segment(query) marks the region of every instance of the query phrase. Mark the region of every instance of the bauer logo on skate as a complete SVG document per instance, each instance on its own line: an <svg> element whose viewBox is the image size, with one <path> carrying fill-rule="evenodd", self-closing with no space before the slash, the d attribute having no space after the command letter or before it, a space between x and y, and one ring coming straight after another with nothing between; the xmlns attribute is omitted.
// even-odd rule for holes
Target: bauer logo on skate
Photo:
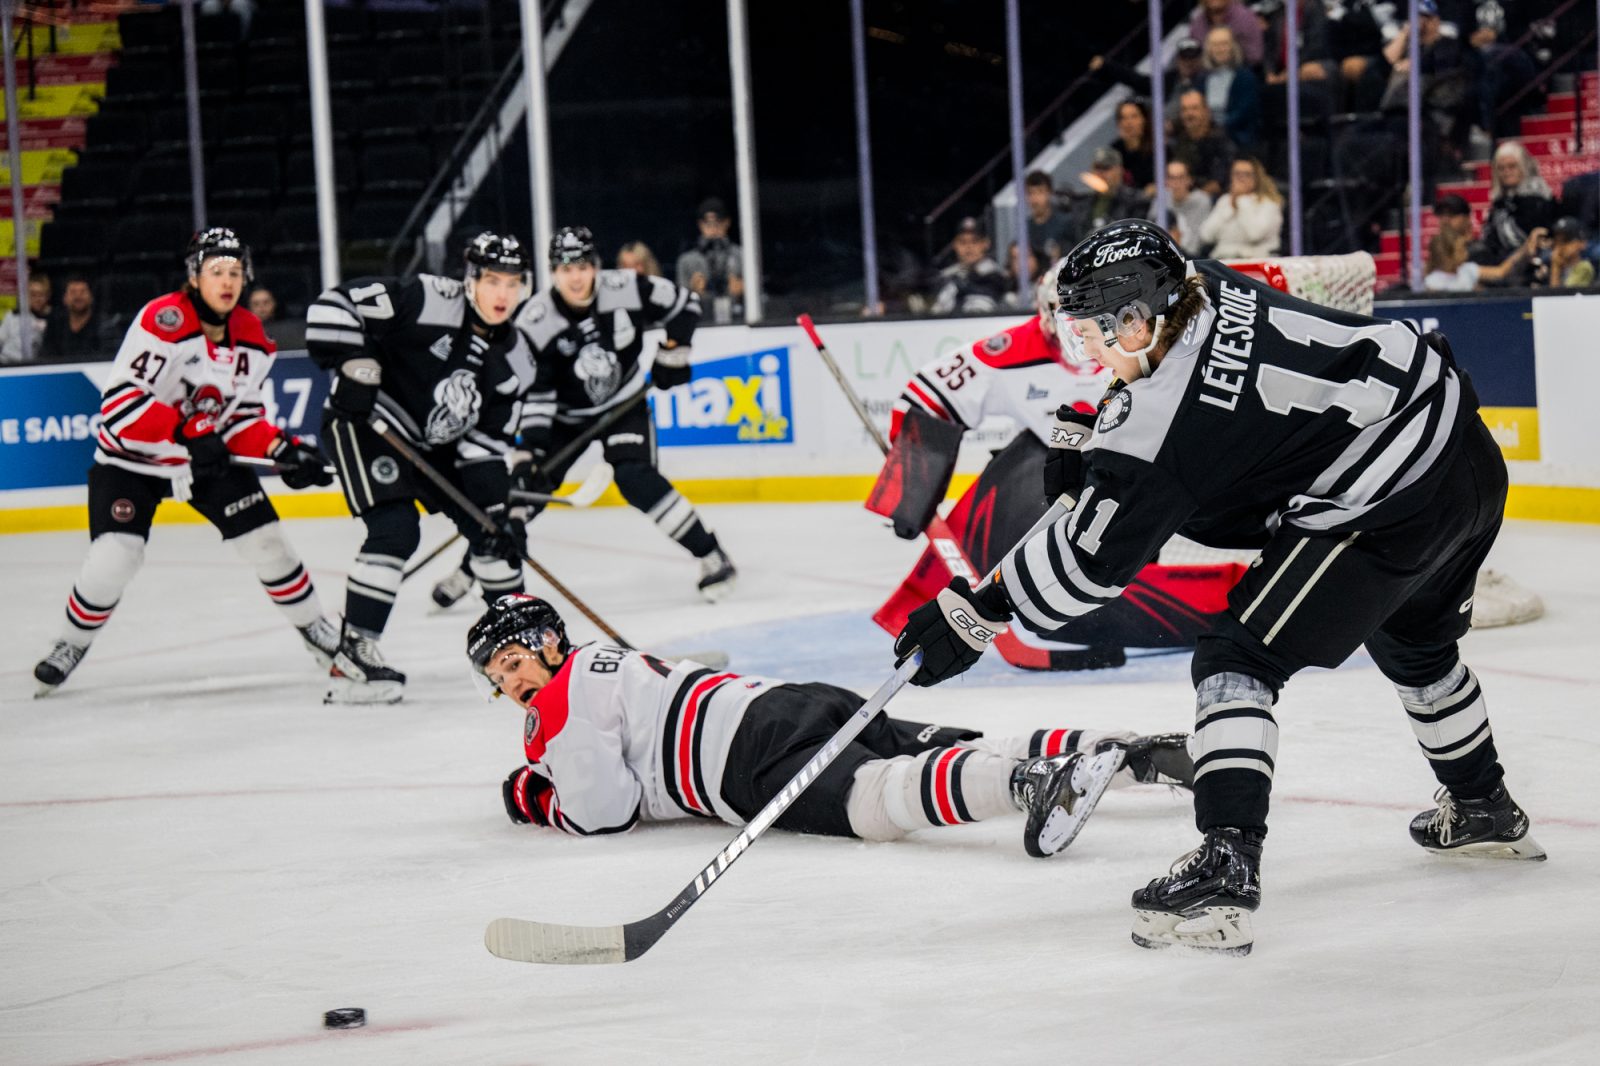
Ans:
<svg viewBox="0 0 1600 1066"><path fill-rule="evenodd" d="M692 381L652 398L659 443L666 446L792 443L793 435L789 351L786 346L694 363Z"/></svg>

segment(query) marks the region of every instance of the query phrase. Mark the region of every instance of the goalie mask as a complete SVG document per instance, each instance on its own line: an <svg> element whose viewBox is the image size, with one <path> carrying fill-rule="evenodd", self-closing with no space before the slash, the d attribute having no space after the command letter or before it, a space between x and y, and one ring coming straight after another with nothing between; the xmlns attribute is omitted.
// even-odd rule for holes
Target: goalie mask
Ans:
<svg viewBox="0 0 1600 1066"><path fill-rule="evenodd" d="M516 593L500 596L472 626L467 637L466 654L473 667L474 680L488 698L501 694L484 673L497 654L512 644L521 645L536 654L547 648L556 652L563 662L572 649L560 614L545 600L527 594ZM553 672L560 667L544 662L545 667Z"/></svg>
<svg viewBox="0 0 1600 1066"><path fill-rule="evenodd" d="M1150 374L1149 353L1155 344L1167 311L1180 296L1188 264L1179 246L1164 229L1143 219L1126 219L1111 223L1090 235L1073 248L1060 267L1057 288L1056 330L1067 357L1075 362L1090 362L1079 321L1095 321L1109 346L1118 346L1129 356L1137 359L1144 374ZM1143 322L1151 324L1150 340L1140 349L1127 348L1126 341Z"/></svg>
<svg viewBox="0 0 1600 1066"><path fill-rule="evenodd" d="M525 248L516 237L485 231L476 236L467 244L464 254L465 269L464 286L466 294L480 318L497 324L500 318L487 313L476 291L478 282L488 273L516 276L519 280L521 293L526 293L530 285L531 264ZM521 294L511 301L512 309L521 302Z"/></svg>

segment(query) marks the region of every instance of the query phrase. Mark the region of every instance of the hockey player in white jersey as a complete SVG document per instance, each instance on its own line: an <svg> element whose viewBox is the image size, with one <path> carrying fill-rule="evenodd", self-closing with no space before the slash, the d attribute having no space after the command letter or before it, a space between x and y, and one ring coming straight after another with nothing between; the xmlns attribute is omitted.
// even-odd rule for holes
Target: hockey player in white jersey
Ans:
<svg viewBox="0 0 1600 1066"><path fill-rule="evenodd" d="M1101 409L1073 512L1008 553L993 584L974 592L962 578L913 613L895 646L897 655L924 652L914 684L933 684L966 670L1014 616L1035 630L1095 611L1118 597L1137 570L1177 531L1213 548L1261 548L1213 631L1199 639L1191 670L1196 687L1195 806L1202 844L1133 896L1135 943L1244 954L1253 944L1250 916L1261 900L1260 862L1278 749L1273 706L1290 677L1309 666L1335 668L1362 644L1395 687L1420 748L1438 782L1435 807L1411 819L1413 841L1432 853L1537 860L1546 854L1528 835L1529 818L1508 794L1481 688L1460 657L1477 573L1502 523L1508 476L1499 450L1477 413L1477 397L1443 336L1307 303L1206 259L1190 263L1167 232L1141 219L1107 225L1074 248L1060 277L1062 339L1113 370L1124 383Z"/></svg>
<svg viewBox="0 0 1600 1066"><path fill-rule="evenodd" d="M625 831L638 822L700 817L743 825L771 799L864 702L857 694L825 683L796 684L712 670L692 661L669 662L644 653L601 644L572 647L559 614L545 600L510 594L497 600L469 631L466 652L480 681L525 708L525 762L502 785L503 800L511 819L584 835ZM1069 729L1041 730L1024 737L989 742L977 732L879 717L872 721L774 824L787 829L875 840L895 839L918 829L966 823L1021 810L1027 814L1023 842L1029 854L1044 858L1066 847L1111 781L1187 784L1192 770L1181 733L1152 737Z"/></svg>
<svg viewBox="0 0 1600 1066"><path fill-rule="evenodd" d="M324 616L309 574L283 533L274 508L254 471L230 464L233 455L273 460L290 489L332 484L327 458L315 445L278 429L268 418L262 389L277 355L258 318L238 304L251 280L250 252L231 229L215 228L196 233L185 250L188 284L145 305L134 319L111 367L103 394L94 463L88 475L90 548L67 601L62 635L34 671L42 696L62 684L79 663L141 565L156 507L164 497L189 502L256 571L267 595L299 633L314 658L327 668L338 645L338 629Z"/></svg>

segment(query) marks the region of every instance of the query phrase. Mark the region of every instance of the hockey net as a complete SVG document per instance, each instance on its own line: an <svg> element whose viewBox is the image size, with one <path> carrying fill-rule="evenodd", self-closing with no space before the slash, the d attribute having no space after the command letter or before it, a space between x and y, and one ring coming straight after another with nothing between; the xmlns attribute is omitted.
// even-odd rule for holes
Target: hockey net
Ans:
<svg viewBox="0 0 1600 1066"><path fill-rule="evenodd" d="M1233 269L1310 302L1363 315L1371 315L1377 277L1374 258L1365 251L1341 255L1311 256L1228 263ZM1480 572L1474 595L1472 621L1474 629L1519 624L1537 619L1545 612L1541 598L1502 572L1486 569ZM1161 565L1194 567L1233 563L1248 566L1257 553L1253 551L1231 551L1209 548L1177 536L1164 547L1158 560Z"/></svg>

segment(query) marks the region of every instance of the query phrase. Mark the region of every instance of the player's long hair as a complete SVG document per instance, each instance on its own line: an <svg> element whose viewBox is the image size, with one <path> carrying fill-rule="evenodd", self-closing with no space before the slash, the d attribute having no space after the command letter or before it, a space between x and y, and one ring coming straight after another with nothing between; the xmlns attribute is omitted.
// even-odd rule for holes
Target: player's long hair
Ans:
<svg viewBox="0 0 1600 1066"><path fill-rule="evenodd" d="M1191 275L1184 280L1178 299L1166 312L1156 348L1163 355L1175 344L1188 325L1205 306L1207 301L1205 280L1198 275Z"/></svg>

